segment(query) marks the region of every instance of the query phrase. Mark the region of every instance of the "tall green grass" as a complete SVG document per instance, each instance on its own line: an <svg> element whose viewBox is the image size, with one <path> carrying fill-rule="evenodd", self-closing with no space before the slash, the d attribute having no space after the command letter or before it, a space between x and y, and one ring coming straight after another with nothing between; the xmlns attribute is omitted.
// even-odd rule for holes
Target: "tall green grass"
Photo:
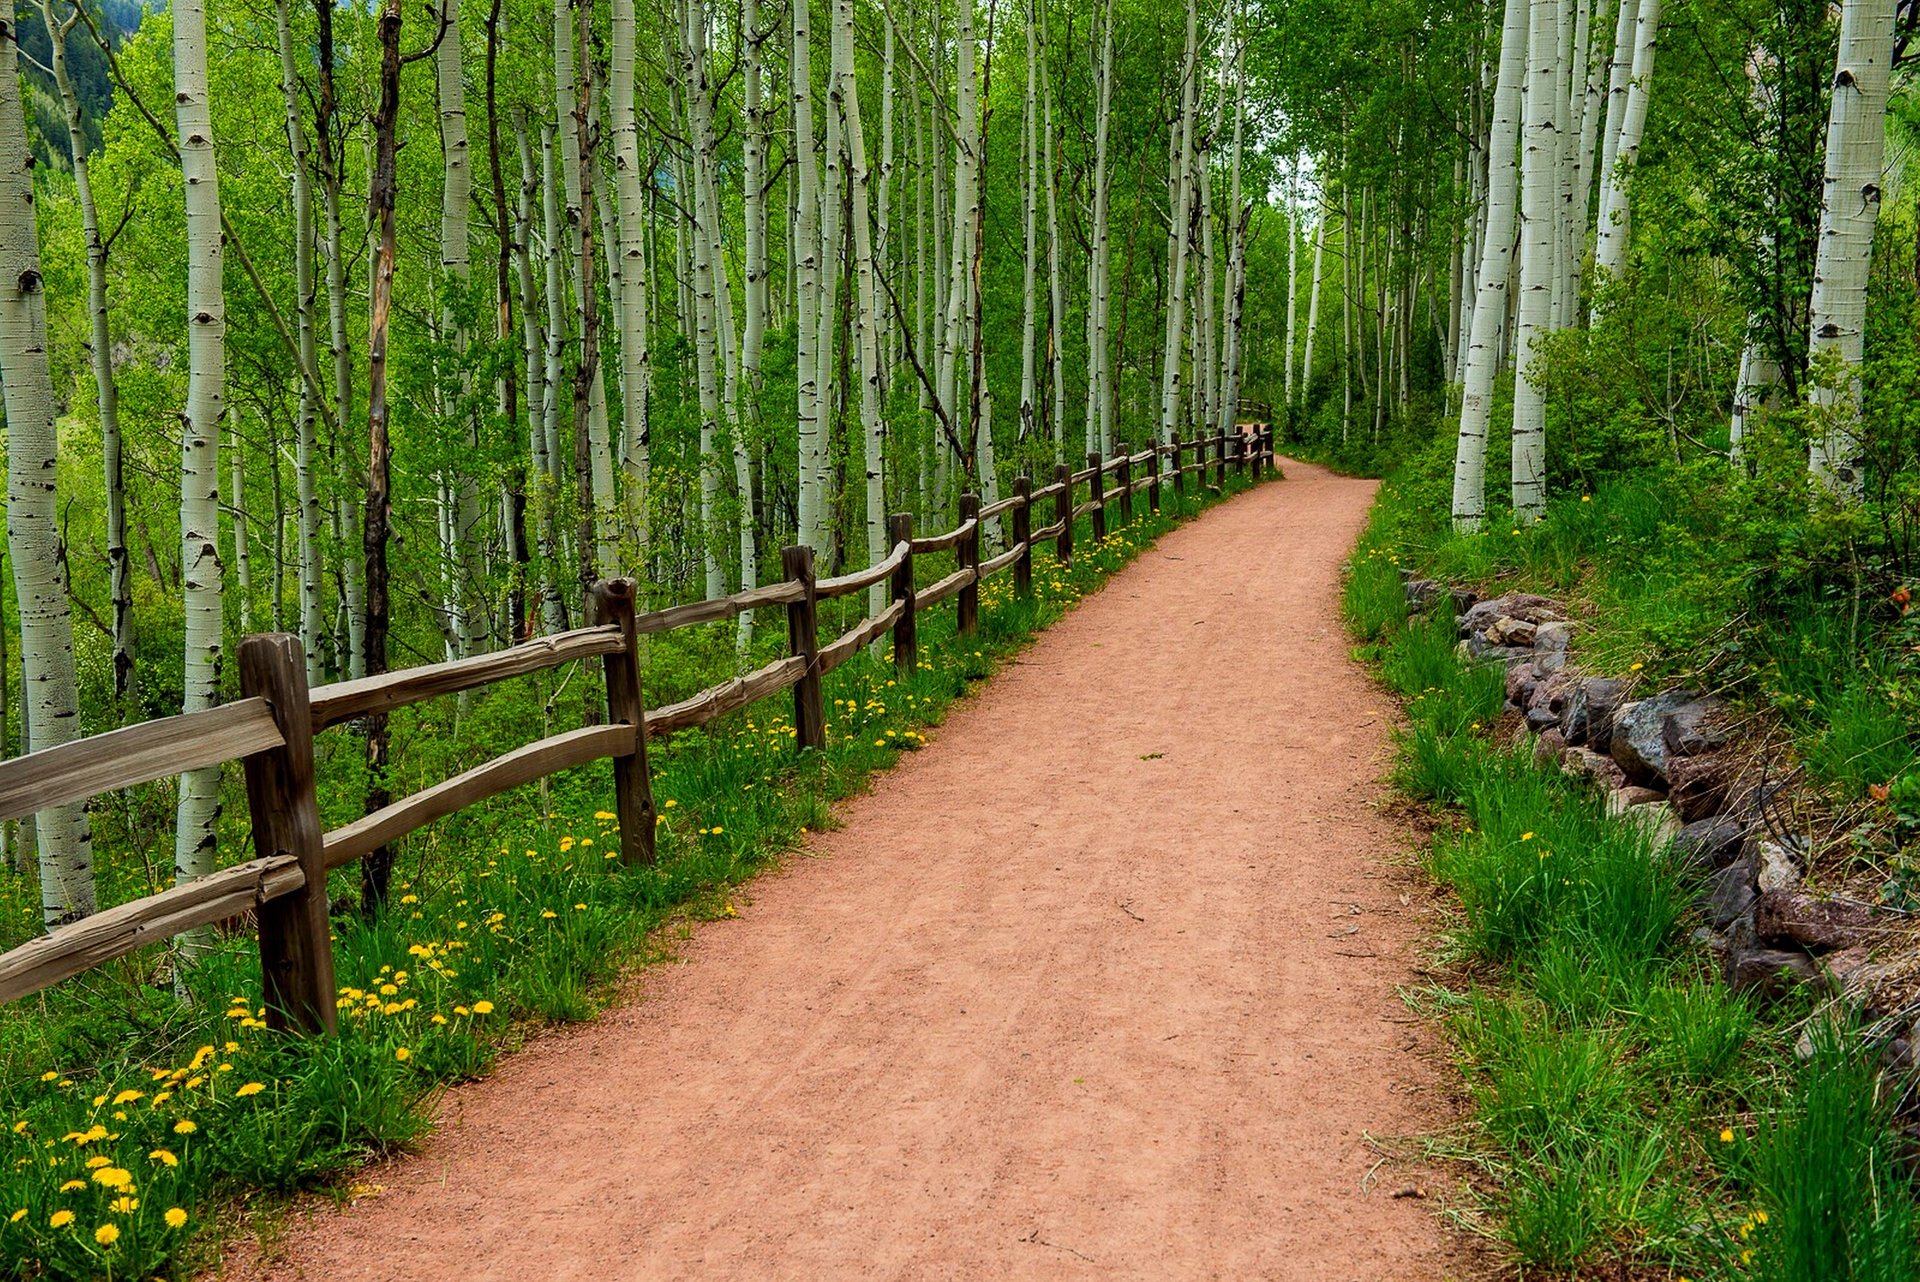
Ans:
<svg viewBox="0 0 1920 1282"><path fill-rule="evenodd" d="M1387 622L1378 570L1405 560L1391 486L1352 564L1349 618L1378 624L1365 638L1382 680L1406 700L1395 783L1436 807L1443 821L1427 856L1432 874L1455 893L1458 913L1445 942L1465 993L1438 1003L1474 1108L1465 1149L1495 1190L1464 1208L1503 1243L1523 1273L1740 1279L1882 1282L1917 1277L1913 1191L1870 1065L1841 1030L1827 1029L1809 1061L1789 1071L1797 1005L1761 1010L1722 987L1686 939L1693 885L1642 829L1607 817L1602 799L1491 736L1503 695L1500 670L1467 665L1456 653L1450 619ZM1577 581L1588 561L1651 537L1669 513L1649 494L1622 491L1607 502L1556 506L1537 535L1449 536L1437 551L1441 566L1530 575L1529 583ZM1862 756L1855 742L1836 740L1834 752Z"/></svg>

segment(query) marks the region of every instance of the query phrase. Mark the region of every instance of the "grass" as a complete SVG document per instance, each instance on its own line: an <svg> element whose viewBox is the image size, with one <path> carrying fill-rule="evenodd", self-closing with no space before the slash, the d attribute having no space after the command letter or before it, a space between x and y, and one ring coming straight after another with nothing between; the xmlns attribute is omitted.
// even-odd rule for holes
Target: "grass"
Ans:
<svg viewBox="0 0 1920 1282"><path fill-rule="evenodd" d="M1607 818L1602 799L1491 737L1502 696L1499 670L1471 667L1456 656L1451 619L1393 621L1384 600L1406 558L1438 577L1638 596L1630 556L1662 519L1651 497L1622 495L1555 507L1538 535L1445 536L1416 555L1398 540L1418 523L1404 511L1410 491L1390 483L1351 564L1347 619L1383 681L1406 700L1394 782L1434 808L1438 822L1427 866L1456 896L1457 914L1443 946L1457 979L1413 1003L1442 1020L1474 1111L1453 1148L1483 1174L1466 1216L1502 1246L1521 1274L1885 1282L1917 1276L1913 1189L1870 1058L1845 1026L1819 1024L1810 1057L1796 1064L1790 1050L1804 1006L1756 1008L1720 985L1686 939L1694 886L1640 828ZM1834 751L1855 769L1864 749L1887 750L1872 707L1829 726ZM1617 624L1611 636L1623 653L1643 653L1658 628L1694 605L1663 603L1650 631Z"/></svg>
<svg viewBox="0 0 1920 1282"><path fill-rule="evenodd" d="M625 971L671 950L675 932L695 920L735 916L734 889L832 819L832 804L923 741L953 700L1167 529L1211 500L1166 498L1163 511L1095 543L1081 528L1071 568L1036 556L1033 600L1015 599L1008 574L982 585L978 634L957 638L950 607L921 621L921 662L910 676L868 652L827 677L827 749L796 753L788 703L775 699L654 747L651 763L660 818L656 866L623 867L605 768L584 768L495 799L410 838L401 852L389 911L371 920L337 908L334 921L340 1036L292 1040L266 1032L257 963L250 935L230 934L182 978L189 1000L176 1000L168 954L151 948L0 1011L0 1276L22 1278L185 1276L211 1262L219 1237L239 1224L235 1208L338 1183L366 1160L413 1145L427 1129L425 1108L445 1086L485 1074L498 1056L544 1024L592 1019ZM600 697L588 669L572 677L499 688L462 709L453 699L409 709L396 792L409 791L577 716ZM647 695L657 705L732 673L738 663L725 626L655 640L649 652ZM328 756L330 825L349 809L356 785L348 739ZM0 917L22 932L34 913L31 878L0 876ZM137 856L105 869L107 885L142 894L154 877ZM865 598L823 606L823 636L855 623ZM354 878L339 874L333 894L351 904ZM928 583L948 569L930 556L919 577ZM783 629L762 626L769 647Z"/></svg>

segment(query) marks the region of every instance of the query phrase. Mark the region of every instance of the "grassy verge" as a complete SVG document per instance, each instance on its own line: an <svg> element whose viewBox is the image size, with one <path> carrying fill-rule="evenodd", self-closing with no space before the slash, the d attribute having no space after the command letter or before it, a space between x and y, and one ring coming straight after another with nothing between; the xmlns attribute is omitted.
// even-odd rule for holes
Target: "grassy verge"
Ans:
<svg viewBox="0 0 1920 1282"><path fill-rule="evenodd" d="M788 703L777 698L655 748L660 860L654 868L621 867L605 767L574 771L454 817L408 841L397 867L393 909L375 921L336 911L334 926L342 1031L337 1038L298 1040L268 1035L261 1021L258 964L248 935L219 938L183 980L189 1000L175 999L166 953L151 949L0 1012L0 1116L7 1130L0 1175L0 1277L181 1276L209 1262L222 1233L277 1210L296 1189L336 1186L361 1163L419 1140L437 1091L485 1073L496 1056L545 1023L591 1019L624 971L671 948L670 934L693 920L734 916L733 889L831 820L831 805L922 742L957 697L1165 531L1213 500L1165 496L1163 511L1094 543L1082 523L1071 568L1037 555L1032 599L1014 598L1008 574L982 586L979 633L959 639L950 607L921 622L922 663L909 679L867 653L827 677L828 748L796 753ZM527 683L459 709L451 699L418 711L407 741L428 746L405 769L426 776L456 767L462 745L524 741L599 697L584 667L574 688ZM732 672L731 632L717 627L650 650L648 696L659 703ZM852 624L861 600L823 608L823 634ZM26 896L26 878L12 878L9 894ZM138 868L122 877L139 894Z"/></svg>
<svg viewBox="0 0 1920 1282"><path fill-rule="evenodd" d="M1458 912L1442 947L1454 981L1415 994L1414 1005L1443 1024L1474 1109L1469 1123L1432 1143L1472 1171L1470 1199L1455 1211L1468 1227L1501 1242L1522 1275L1876 1282L1917 1276L1914 1191L1874 1066L1842 1027L1816 1020L1810 1056L1797 1060L1791 1048L1807 1012L1804 1006L1755 1007L1719 985L1705 952L1687 943L1692 885L1639 828L1607 818L1602 800L1491 736L1503 697L1500 672L1466 667L1455 655L1452 621L1407 618L1399 564L1481 582L1531 560L1533 584L1568 586L1632 593L1634 531L1616 524L1632 500L1553 512L1538 534L1408 538L1433 529L1406 509L1414 487L1391 483L1353 561L1344 597L1348 623L1383 681L1406 700L1408 725L1400 737L1396 784L1433 807L1438 827L1427 856L1432 875L1455 894ZM1600 623L1623 639L1645 624Z"/></svg>

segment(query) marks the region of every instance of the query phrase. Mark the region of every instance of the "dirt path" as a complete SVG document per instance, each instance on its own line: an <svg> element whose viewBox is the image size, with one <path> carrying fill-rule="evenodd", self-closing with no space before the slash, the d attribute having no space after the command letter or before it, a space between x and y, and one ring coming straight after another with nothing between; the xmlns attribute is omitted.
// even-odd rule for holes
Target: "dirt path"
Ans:
<svg viewBox="0 0 1920 1282"><path fill-rule="evenodd" d="M1425 896L1386 859L1412 839L1371 809L1387 750L1388 705L1349 658L1337 615L1338 567L1360 528L1374 485L1290 462L1287 482L1262 487L1170 534L954 712L929 749L906 758L786 871L754 882L741 920L701 926L682 966L652 970L639 1000L506 1060L492 1079L454 1093L424 1154L373 1173L385 1194L296 1225L265 1260L232 1258L229 1275L301 1279L1006 1278L1442 1279L1458 1272L1427 1202L1392 1196L1422 1176L1385 1167L1365 1137L1420 1131L1443 1109L1432 1048L1393 992L1410 977Z"/></svg>

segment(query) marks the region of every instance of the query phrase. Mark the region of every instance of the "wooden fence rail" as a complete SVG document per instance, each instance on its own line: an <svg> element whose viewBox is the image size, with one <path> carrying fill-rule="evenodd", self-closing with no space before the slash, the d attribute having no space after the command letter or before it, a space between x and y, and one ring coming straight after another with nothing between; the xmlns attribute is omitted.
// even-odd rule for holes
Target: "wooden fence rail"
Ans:
<svg viewBox="0 0 1920 1282"><path fill-rule="evenodd" d="M238 648L242 699L215 709L156 720L0 762L0 821L235 759L243 763L255 858L154 895L110 908L0 954L0 1005L185 931L255 912L268 1025L316 1033L336 1029L335 986L327 917L326 875L448 814L553 773L604 759L611 761L622 858L630 864L653 861L656 819L647 760L647 741L700 725L791 689L796 742L803 749L826 746L821 677L890 632L896 667L910 674L918 660L917 616L955 596L961 636L977 630L980 581L1011 567L1017 594L1030 595L1034 547L1051 541L1059 563L1071 562L1075 518L1091 515L1095 540L1106 537L1110 502L1130 524L1137 491L1157 512L1162 484L1184 494L1187 476L1206 477L1209 447L1218 484L1226 484L1230 454L1247 473L1273 466L1273 431L1263 425L1103 458L1096 452L1077 473L1060 464L1044 487L1021 475L1011 495L984 508L975 494L961 495L956 528L916 538L908 513L890 518L890 552L874 565L826 580L814 577L814 551L801 545L782 551L783 580L723 597L636 615L632 581L618 578L593 585L592 624L477 657L308 688L301 641L285 633L248 636ZM604 659L609 722L556 735L523 746L326 833L319 824L313 737L330 727L595 656ZM638 637L727 619L767 605L787 607L789 655L670 705L648 710L641 696ZM889 603L823 645L819 636L817 602L888 583ZM958 568L923 589L915 585L915 557L951 549ZM983 561L979 542L986 520L1010 514L1008 545ZM1052 521L1036 528L1033 508L1051 500ZM1090 497L1073 503L1080 484Z"/></svg>

